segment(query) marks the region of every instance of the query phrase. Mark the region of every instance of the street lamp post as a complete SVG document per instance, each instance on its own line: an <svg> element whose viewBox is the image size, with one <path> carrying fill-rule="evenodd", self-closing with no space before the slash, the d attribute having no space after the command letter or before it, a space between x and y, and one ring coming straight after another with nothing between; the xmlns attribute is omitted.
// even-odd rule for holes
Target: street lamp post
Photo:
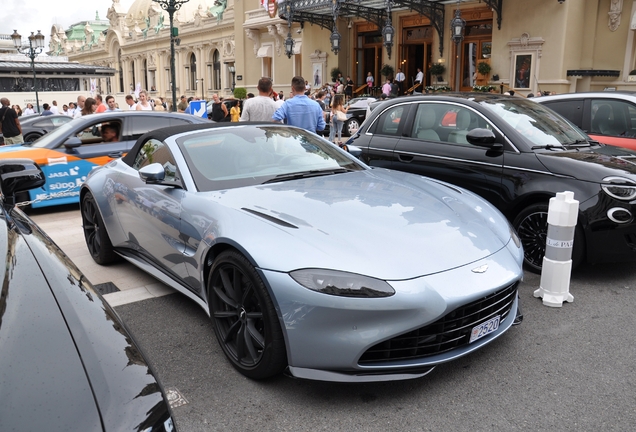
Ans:
<svg viewBox="0 0 636 432"><path fill-rule="evenodd" d="M32 32L28 38L29 42L28 46L22 44L22 40L21 36L15 29L11 37L17 50L17 51L29 57L31 61L31 67L33 74L35 95L36 99L36 109L39 114L39 105L38 86L35 68L35 59L43 50L45 37L39 30L36 35Z"/></svg>
<svg viewBox="0 0 636 432"><path fill-rule="evenodd" d="M235 86L235 71L236 73L235 65L231 64L233 65L228 66L228 70L231 74L232 78L232 87L231 85L232 92L234 92Z"/></svg>
<svg viewBox="0 0 636 432"><path fill-rule="evenodd" d="M171 70L171 80L172 102L172 110L173 112L177 110L176 82L175 63L175 39L178 35L178 29L173 27L174 14L183 4L188 2L190 0L152 0L161 6L161 8L167 11L169 16L170 34L170 38L171 60L170 64Z"/></svg>
<svg viewBox="0 0 636 432"><path fill-rule="evenodd" d="M455 57L456 79L455 91L460 91L460 72L459 68L460 64L459 58L460 54L460 45L464 37L464 30L466 23L461 17L461 12L459 8L459 1L456 9L454 18L451 21L450 25L452 34L451 37L455 45Z"/></svg>

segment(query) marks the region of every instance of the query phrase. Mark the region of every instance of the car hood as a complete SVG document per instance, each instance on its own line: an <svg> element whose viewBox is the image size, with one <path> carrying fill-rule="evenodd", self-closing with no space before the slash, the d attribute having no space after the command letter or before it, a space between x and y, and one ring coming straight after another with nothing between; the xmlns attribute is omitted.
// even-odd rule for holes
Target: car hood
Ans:
<svg viewBox="0 0 636 432"><path fill-rule="evenodd" d="M216 202L259 221L247 229L243 222L231 224L237 228L219 234L228 234L257 254L254 258L259 266L273 270L286 271L308 267L340 269L386 279L406 279L442 271L479 260L500 250L510 239L509 227L504 217L488 203L471 193L452 186L416 175L380 169L375 169L209 193ZM289 236L283 236L273 230L284 230Z"/></svg>
<svg viewBox="0 0 636 432"><path fill-rule="evenodd" d="M537 153L537 157L544 166L553 173L573 177L583 181L600 182L607 176L625 176L636 180L636 151L609 145L591 148L583 148L579 150L559 151L554 151L542 153Z"/></svg>

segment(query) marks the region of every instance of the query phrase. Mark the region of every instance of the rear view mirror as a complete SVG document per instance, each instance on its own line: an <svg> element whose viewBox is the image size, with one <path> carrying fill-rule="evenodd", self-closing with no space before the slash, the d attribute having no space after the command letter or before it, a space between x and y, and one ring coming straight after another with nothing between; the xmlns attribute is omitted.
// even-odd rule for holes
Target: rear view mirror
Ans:
<svg viewBox="0 0 636 432"><path fill-rule="evenodd" d="M471 144L476 146L485 147L492 150L502 150L504 146L500 143L496 143L496 137L493 131L489 129L480 128L476 128L468 132L466 136L467 141Z"/></svg>
<svg viewBox="0 0 636 432"><path fill-rule="evenodd" d="M6 159L0 161L0 187L4 200L5 205L13 206L15 203L15 194L44 186L46 179L40 167L33 161L29 159Z"/></svg>
<svg viewBox="0 0 636 432"><path fill-rule="evenodd" d="M165 171L163 166L159 163L153 163L139 169L138 173L141 180L148 184L160 184L164 180L165 176Z"/></svg>

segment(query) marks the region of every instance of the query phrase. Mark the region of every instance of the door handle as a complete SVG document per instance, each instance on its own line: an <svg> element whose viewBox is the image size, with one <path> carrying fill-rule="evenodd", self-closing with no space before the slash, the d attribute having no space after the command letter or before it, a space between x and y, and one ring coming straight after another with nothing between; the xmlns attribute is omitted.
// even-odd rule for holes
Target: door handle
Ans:
<svg viewBox="0 0 636 432"><path fill-rule="evenodd" d="M110 153L109 152L108 157L113 158L119 158L121 157L123 152L119 151L121 152L116 152Z"/></svg>
<svg viewBox="0 0 636 432"><path fill-rule="evenodd" d="M399 154L398 156L398 160L401 162L409 163L413 161L413 156Z"/></svg>

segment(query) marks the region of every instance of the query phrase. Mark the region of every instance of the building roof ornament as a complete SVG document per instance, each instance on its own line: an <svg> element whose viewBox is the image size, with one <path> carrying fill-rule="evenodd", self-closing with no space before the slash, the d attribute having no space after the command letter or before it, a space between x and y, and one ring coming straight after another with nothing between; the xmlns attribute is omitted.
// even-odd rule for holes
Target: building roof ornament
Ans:
<svg viewBox="0 0 636 432"><path fill-rule="evenodd" d="M609 17L608 22L608 26L611 31L616 31L620 25L623 4L623 0L610 0L610 9L608 13Z"/></svg>

